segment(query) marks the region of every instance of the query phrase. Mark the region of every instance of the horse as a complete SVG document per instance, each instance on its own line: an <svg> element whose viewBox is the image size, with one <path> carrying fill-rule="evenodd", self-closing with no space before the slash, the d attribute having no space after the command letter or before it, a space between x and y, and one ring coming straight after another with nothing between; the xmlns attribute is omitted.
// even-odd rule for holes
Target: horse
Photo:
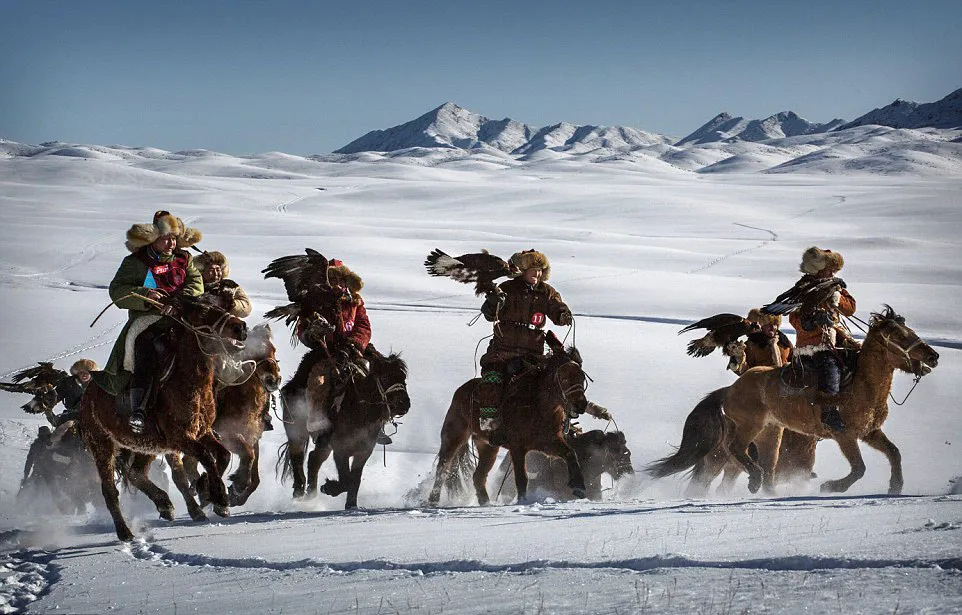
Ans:
<svg viewBox="0 0 962 615"><path fill-rule="evenodd" d="M225 458L226 452L211 431L215 416L214 389L214 369L215 353L241 347L247 336L246 323L217 307L192 297L178 295L167 299L181 315L174 319L180 326L173 328L171 335L174 358L167 385L159 386L146 428L141 434L133 433L124 416L118 416L115 398L93 381L82 398L80 419L84 438L97 466L104 500L113 520L118 538L126 542L134 537L120 510L119 495L114 479L116 454L121 447L134 451L134 457L128 470L130 482L151 499L163 519L174 520L174 508L168 495L148 478L147 472L155 455L182 451L199 459L205 468L215 514L229 516L229 501L217 460ZM182 491L191 517L199 520L207 518L190 493Z"/></svg>
<svg viewBox="0 0 962 615"><path fill-rule="evenodd" d="M566 416L582 414L589 404L585 395L586 379L580 354L575 348L566 349L550 332L546 338L552 352L535 366L524 371L508 384L502 402L502 425L494 434L501 437L501 441L491 442L492 435L481 430L479 410L475 393L481 379L475 378L464 383L455 392L443 423L434 484L428 499L429 506L437 505L444 485L448 482L460 450L472 435L478 454L478 462L472 477L479 505L488 505L490 500L486 487L487 477L495 462L500 447L508 448L512 460L519 503L527 502L527 476L525 458L528 451L535 450L564 459L568 472L568 485L575 498L584 498L586 494L585 479L575 452L565 439Z"/></svg>
<svg viewBox="0 0 962 615"><path fill-rule="evenodd" d="M49 437L45 439L40 437L32 444L28 462L31 466L29 475L24 479L17 494L17 507L28 507L36 503L45 492L50 496L60 513L65 515L84 513L88 502L96 505L95 495L99 486L99 478L92 458L84 445L77 422L74 422L57 444L51 443Z"/></svg>
<svg viewBox="0 0 962 615"><path fill-rule="evenodd" d="M631 453L627 446L624 433L619 431L605 432L601 430L591 430L586 432L568 434L567 440L576 454L585 479L587 498L593 500L602 500L601 474L607 474L615 481L634 473L631 460ZM526 470L529 476L528 491L561 500L570 499L570 491L567 487L568 473L565 464L536 451L530 451L526 457ZM509 456L505 456L494 479L496 484L502 483L511 469L511 461ZM511 496L515 490L513 486L504 485L503 493L507 496Z"/></svg>
<svg viewBox="0 0 962 615"><path fill-rule="evenodd" d="M847 428L841 433L822 425L819 406L812 404L803 390L787 388L783 380L789 368L757 367L749 370L733 384L710 393L697 405L686 421L681 444L675 453L648 466L645 470L656 479L690 469L727 440L727 449L743 466L749 475L749 490L755 494L761 486L768 495L775 492L774 472L778 459L782 431L786 428L806 435L835 440L851 467L849 474L839 479L826 481L820 486L821 492L844 492L864 475L865 465L859 450L858 440L883 453L889 462L891 469L888 494L900 495L904 484L900 451L880 429L888 415L888 398L895 370L914 374L918 379L931 372L938 364L939 354L922 340L891 307L886 305L881 313L873 313L852 380L833 401L837 403ZM706 475L693 475L692 481L707 489ZM754 441L758 451L757 463L749 453L749 445ZM759 438L766 426L772 426L771 437Z"/></svg>
<svg viewBox="0 0 962 615"><path fill-rule="evenodd" d="M737 375L743 374L751 368L760 366L781 367L791 361L794 346L777 330L778 321L763 323L762 330L749 334L747 340L730 344L723 350L730 358L727 368ZM796 480L808 480L814 477L815 450L819 439L787 429L783 431L775 474L775 481L781 483ZM718 474L724 471L723 479L718 489L720 493L731 493L738 477L743 471L741 464L732 457L724 446L719 446L713 452L697 462L692 473L702 478L698 483L692 483L686 493L691 496L701 496L704 491L700 483L706 481L710 484ZM776 427L770 425L759 435L760 439L771 439ZM757 448L753 446L749 449L757 455ZM764 318L760 312L754 318Z"/></svg>
<svg viewBox="0 0 962 615"><path fill-rule="evenodd" d="M363 468L375 448L377 437L386 422L407 413L411 406L406 386L407 365L396 352L385 356L369 345L363 356L370 363L366 374L356 373L343 384L343 396L337 409L328 408L326 414L332 424L323 429L312 433L308 431L308 390L319 383L311 377L311 370L318 361L326 360L326 350L314 350L305 355L294 377L282 388L281 395L285 428L288 441L280 448L278 464L283 480L294 475L293 495L296 499L316 496L319 470L324 461L333 453L338 476L337 480L327 480L320 491L333 497L347 492L345 509L356 509ZM315 445L307 459L307 474L304 473L304 459L311 437Z"/></svg>
<svg viewBox="0 0 962 615"><path fill-rule="evenodd" d="M263 413L270 410L271 395L279 389L281 382L280 370L269 324L263 323L250 329L245 346L235 357L241 364L251 366L253 372L239 377L241 382L234 384L227 382L218 387L216 394L216 418L212 427L218 439L228 452L240 457L240 467L228 477L231 482L228 493L231 506L242 506L259 485L259 445L264 429ZM198 460L186 454L182 460L179 455L168 454L167 458L172 470L172 476L180 491L194 487L199 483ZM201 506L205 505L209 496L206 491L201 490ZM220 468L224 471L229 463L229 457L219 461Z"/></svg>

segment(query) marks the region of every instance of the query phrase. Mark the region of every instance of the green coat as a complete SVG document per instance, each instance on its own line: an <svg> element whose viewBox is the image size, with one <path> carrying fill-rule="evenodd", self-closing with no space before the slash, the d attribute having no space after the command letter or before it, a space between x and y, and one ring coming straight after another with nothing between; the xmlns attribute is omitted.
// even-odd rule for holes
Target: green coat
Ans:
<svg viewBox="0 0 962 615"><path fill-rule="evenodd" d="M122 330L113 348L107 363L102 372L95 372L92 376L95 382L110 393L115 395L124 389L132 374L123 369L124 357L127 333L134 322L144 316L157 313L157 308L138 297L122 298L132 294L145 297L149 289L144 286L148 271L148 266L132 254L123 259L109 286L109 295L117 307L128 310L128 321ZM190 296L200 296L204 291L203 278L190 259L187 266L187 278L180 292ZM161 262L170 262L175 257L161 257Z"/></svg>

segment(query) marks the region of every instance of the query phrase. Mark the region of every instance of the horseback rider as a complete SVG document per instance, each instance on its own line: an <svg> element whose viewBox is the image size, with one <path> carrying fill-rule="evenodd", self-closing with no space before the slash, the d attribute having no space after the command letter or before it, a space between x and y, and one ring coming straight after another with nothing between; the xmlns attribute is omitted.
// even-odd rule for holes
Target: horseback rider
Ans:
<svg viewBox="0 0 962 615"><path fill-rule="evenodd" d="M827 300L818 305L803 308L790 313L790 321L796 332L795 356L809 357L816 369L822 423L835 431L844 432L845 426L837 405L833 399L839 392L842 372L842 363L838 349L845 345L857 347L858 343L853 340L841 323L840 316L853 316L856 310L856 301L845 287L844 282L839 279L840 286ZM843 268L844 260L840 253L812 246L804 252L799 270L804 274L802 280L826 280L833 277Z"/></svg>
<svg viewBox="0 0 962 615"><path fill-rule="evenodd" d="M51 408L45 409L45 416L55 429L49 441L49 447L56 447L65 435L76 423L79 418L81 400L85 390L91 379L91 373L99 369L95 361L88 359L79 359L69 368L70 375L61 378L57 383L54 389L58 400L63 403L65 410L59 415L55 415Z"/></svg>
<svg viewBox="0 0 962 615"><path fill-rule="evenodd" d="M109 286L110 297L117 306L128 311L128 321L115 344L105 369L108 392L119 395L123 389L123 382L129 380L129 388L125 394L124 405L129 411L128 422L133 432L140 433L144 430L148 391L158 368L158 355L167 352L166 337L173 323L170 317L176 315L174 306L166 305L159 309L145 299L162 302L168 296L180 294L198 297L204 292L203 281L190 256L184 249L197 243L203 237L198 230L186 227L181 219L164 210L156 211L151 224L134 224L126 233L126 247L133 253L124 258Z"/></svg>
<svg viewBox="0 0 962 615"><path fill-rule="evenodd" d="M306 426L310 432L319 431L329 423L324 413L327 408L336 411L343 394L343 386L351 376L352 370L363 370L365 363L363 356L369 345L372 335L372 329L360 291L363 287L363 279L339 260L331 259L328 268L328 280L334 292L335 308L335 320L332 331L326 334L323 341L329 352L311 374L317 377L320 385L309 394L317 398L310 401L311 412ZM297 331L300 340L313 349L318 341L304 338L307 331Z"/></svg>
<svg viewBox="0 0 962 615"><path fill-rule="evenodd" d="M573 322L572 313L558 292L546 282L550 276L550 263L544 254L532 249L514 253L508 262L522 272L519 276L502 283L487 296L480 310L487 321L495 323L493 336L484 355L480 358L481 380L477 393L480 411L480 428L489 434L501 426L500 409L505 379L521 372L525 358L545 356L545 336L544 327L548 319L558 326L570 326Z"/></svg>
<svg viewBox="0 0 962 615"><path fill-rule="evenodd" d="M229 264L225 255L218 251L206 251L193 258L194 265L202 275L204 286L204 294L212 298L217 305L238 318L245 318L251 314L252 310L251 302L243 289L233 280L228 277L230 272Z"/></svg>
<svg viewBox="0 0 962 615"><path fill-rule="evenodd" d="M41 466L37 463L43 452L51 446L51 441L52 433L50 427L42 424L39 428L37 437L31 445L28 451L23 472L23 477L20 483L20 488L23 489L32 473L35 477L40 478Z"/></svg>

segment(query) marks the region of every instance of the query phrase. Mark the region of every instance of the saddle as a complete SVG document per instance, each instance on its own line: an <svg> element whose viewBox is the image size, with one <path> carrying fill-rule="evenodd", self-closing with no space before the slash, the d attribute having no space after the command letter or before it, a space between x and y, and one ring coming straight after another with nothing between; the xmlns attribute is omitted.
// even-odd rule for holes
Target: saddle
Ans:
<svg viewBox="0 0 962 615"><path fill-rule="evenodd" d="M818 373L812 357L807 355L799 355L795 354L791 362L779 368L779 380L778 393L779 397L790 397L804 395L812 399L816 396L818 382ZM858 351L853 349L836 349L841 361L841 377L839 391L843 392L850 387L858 362Z"/></svg>

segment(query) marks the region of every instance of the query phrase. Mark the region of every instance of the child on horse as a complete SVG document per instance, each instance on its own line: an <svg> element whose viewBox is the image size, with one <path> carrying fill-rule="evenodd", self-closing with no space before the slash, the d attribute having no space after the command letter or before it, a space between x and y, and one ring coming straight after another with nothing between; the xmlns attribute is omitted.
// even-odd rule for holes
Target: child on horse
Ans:
<svg viewBox="0 0 962 615"><path fill-rule="evenodd" d="M477 392L480 410L480 425L482 430L489 434L501 426L500 409L505 379L521 371L521 365L525 357L544 357L545 336L544 327L548 319L558 326L570 326L573 321L572 313L558 292L546 282L550 276L550 263L544 254L532 249L516 253L508 261L522 273L518 276L500 284L495 292L489 292L480 310L487 321L494 323L494 334L485 353L480 359L481 379Z"/></svg>
<svg viewBox="0 0 962 615"><path fill-rule="evenodd" d="M164 350L164 338L172 323L170 316L175 316L175 309L169 305L159 308L144 299L162 301L169 296L179 294L197 297L204 292L203 281L190 256L184 249L197 243L203 237L198 230L186 227L181 219L162 210L156 212L151 224L135 224L127 232L126 246L132 254L124 258L109 286L110 297L118 307L128 310L128 321L115 344L104 370L105 376L95 380L111 393L120 396L123 381L130 380L124 405L129 411L129 424L134 433L141 433L145 425L146 396L159 365L156 356Z"/></svg>

